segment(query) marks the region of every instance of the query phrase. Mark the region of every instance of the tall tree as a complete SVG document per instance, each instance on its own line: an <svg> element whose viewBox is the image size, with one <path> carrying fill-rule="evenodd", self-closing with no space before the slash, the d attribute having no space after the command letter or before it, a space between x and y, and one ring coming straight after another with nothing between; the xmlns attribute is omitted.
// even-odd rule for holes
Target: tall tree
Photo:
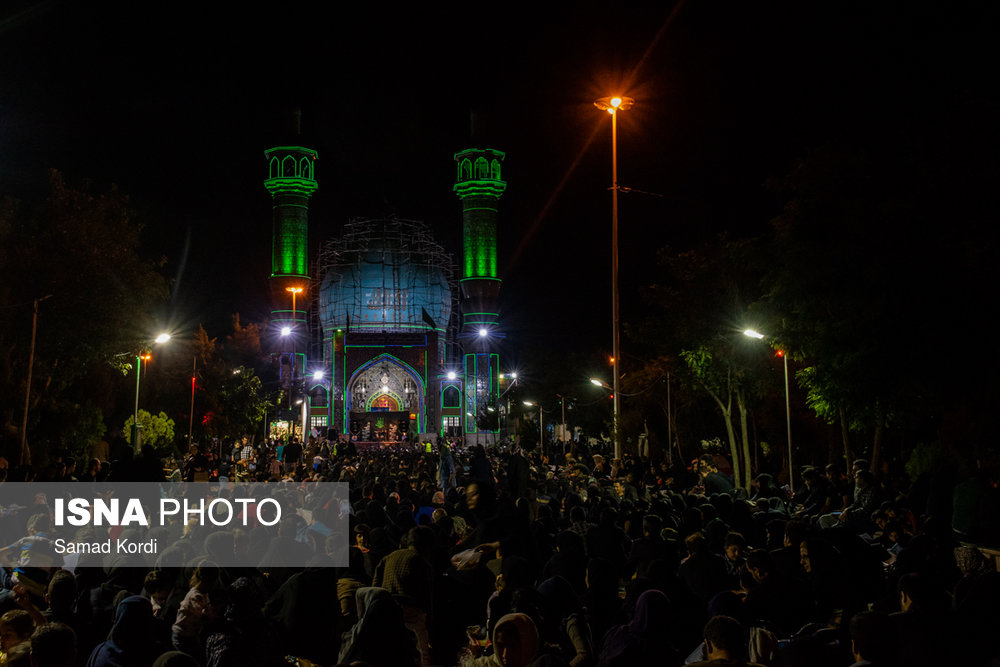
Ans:
<svg viewBox="0 0 1000 667"><path fill-rule="evenodd" d="M133 355L153 336L155 318L167 295L166 283L158 270L161 263L148 260L140 253L141 227L124 194L114 187L97 195L89 187L71 188L58 171L50 171L48 196L39 203L7 203L0 207L0 302L6 316L0 319L0 422L8 434L21 429L15 414L24 401L33 298L53 295L40 305L28 426L29 439L48 439L58 442L62 433L96 423L93 410L110 411L112 406L85 407L69 389L82 380L92 367L121 354ZM82 422L69 423L78 416Z"/></svg>
<svg viewBox="0 0 1000 667"><path fill-rule="evenodd" d="M683 253L667 249L661 250L661 262L664 269L662 280L645 291L655 309L652 317L638 329L644 338L655 341L657 350L663 356L679 356L684 362L680 369L688 387L695 388L710 397L723 420L737 483L749 488L750 470L748 420L750 401L759 395L766 355L747 344L741 332L745 325L742 321L750 305L760 298L760 267L758 243L751 239L736 239L723 235Z"/></svg>

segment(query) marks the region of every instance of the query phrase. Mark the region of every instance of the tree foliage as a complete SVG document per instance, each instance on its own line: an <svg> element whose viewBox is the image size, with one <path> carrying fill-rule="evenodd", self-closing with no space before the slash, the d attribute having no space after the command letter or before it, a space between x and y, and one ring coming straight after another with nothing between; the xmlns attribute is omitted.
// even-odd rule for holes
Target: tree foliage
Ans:
<svg viewBox="0 0 1000 667"><path fill-rule="evenodd" d="M23 408L31 332L32 300L52 295L40 303L28 423L28 439L41 438L58 444L69 431L89 440L101 430L95 414L109 415L114 409L113 404L86 404L86 392L76 389L93 368L122 353L135 354L149 338L155 318L167 295L166 282L158 271L161 264L144 258L140 252L141 229L125 195L114 187L96 195L89 186L70 187L58 171L51 171L47 198L39 202L5 202L0 208L0 303L6 315L0 319L0 421L8 435L20 430L20 413Z"/></svg>
<svg viewBox="0 0 1000 667"><path fill-rule="evenodd" d="M158 448L170 446L174 444L175 431L174 433L175 421L162 411L155 416L147 411L140 409L137 416L141 431L140 439L143 445ZM132 427L135 422L134 416L130 416L125 422L122 433L125 438L130 436Z"/></svg>
<svg viewBox="0 0 1000 667"><path fill-rule="evenodd" d="M698 394L710 400L722 422L738 483L749 487L749 440L748 417L752 404L763 392L767 380L766 349L752 343L741 334L748 309L760 296L760 273L757 242L749 239L736 239L723 235L710 242L682 252L676 252L668 248L661 251L662 280L646 290L646 296L654 307L653 316L637 329L644 339L656 341L653 350L658 357L645 364L651 368L663 365L662 359L677 358L683 363L672 365L679 392L675 400L687 403L689 412L695 409ZM693 435L691 440L700 440L712 434L701 432Z"/></svg>

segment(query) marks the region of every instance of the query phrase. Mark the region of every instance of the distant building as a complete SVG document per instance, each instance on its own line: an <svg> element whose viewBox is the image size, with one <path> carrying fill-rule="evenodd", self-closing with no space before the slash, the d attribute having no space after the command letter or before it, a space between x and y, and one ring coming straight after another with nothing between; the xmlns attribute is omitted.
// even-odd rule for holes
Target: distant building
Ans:
<svg viewBox="0 0 1000 667"><path fill-rule="evenodd" d="M463 254L458 268L422 222L397 218L359 219L346 222L339 237L322 242L315 266L308 267L308 203L318 186L315 175L316 150L292 145L267 149L268 178L264 181L274 200L271 279L273 354L281 365L281 383L291 394L286 417L303 415L310 428L335 436L349 434L364 442L394 441L410 433L426 439L439 435L461 437L472 443L499 432L499 342L503 337L499 309L500 278L497 251L497 217L499 200L507 185L500 175L504 153L491 149L468 149L455 154L457 176L453 189L462 204Z"/></svg>

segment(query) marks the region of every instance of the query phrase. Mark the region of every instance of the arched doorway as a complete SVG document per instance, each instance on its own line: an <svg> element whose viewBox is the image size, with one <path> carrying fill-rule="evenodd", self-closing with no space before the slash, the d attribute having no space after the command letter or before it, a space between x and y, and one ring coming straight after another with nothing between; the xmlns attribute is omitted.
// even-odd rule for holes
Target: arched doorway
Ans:
<svg viewBox="0 0 1000 667"><path fill-rule="evenodd" d="M391 442L403 439L409 432L411 425L410 415L416 415L413 425L419 432L423 427L424 389L420 377L412 367L391 354L382 354L357 369L348 382L349 431L360 441L379 442Z"/></svg>

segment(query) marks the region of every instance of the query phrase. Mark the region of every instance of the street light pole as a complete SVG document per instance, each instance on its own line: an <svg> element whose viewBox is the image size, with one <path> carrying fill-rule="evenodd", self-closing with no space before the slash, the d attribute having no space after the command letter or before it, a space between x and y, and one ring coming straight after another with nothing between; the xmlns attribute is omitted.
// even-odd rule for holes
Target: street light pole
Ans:
<svg viewBox="0 0 1000 667"><path fill-rule="evenodd" d="M139 453L140 445L138 413L139 405L139 393L141 370L141 363L143 359L142 352L136 355L136 387L134 408L133 423L131 431L132 446L134 455ZM156 338L154 342L158 344L166 343L171 338L170 334L164 333L160 333Z"/></svg>
<svg viewBox="0 0 1000 667"><path fill-rule="evenodd" d="M631 97L610 97L597 100L593 103L597 108L607 111L612 117L612 299L613 321L613 420L614 458L621 458L620 415L620 403L619 388L621 353L620 342L619 258L618 245L618 197L617 156L617 111L629 109L635 101Z"/></svg>
<svg viewBox="0 0 1000 667"><path fill-rule="evenodd" d="M541 402L537 404L539 416L539 446L543 457L545 453L544 440L543 415ZM525 400L522 404L528 407L535 407L535 402Z"/></svg>
<svg viewBox="0 0 1000 667"><path fill-rule="evenodd" d="M133 423L131 431L131 436L133 452L137 454L139 450L139 425L138 416L139 394L141 371L141 365L142 357L140 352L136 357L136 384L134 408Z"/></svg>
<svg viewBox="0 0 1000 667"><path fill-rule="evenodd" d="M189 448L192 444L193 422L193 413L195 393L196 383L196 377L197 357L196 354L193 358L193 368L191 382L191 395L189 421L188 446Z"/></svg>
<svg viewBox="0 0 1000 667"><path fill-rule="evenodd" d="M538 406L539 410L539 420L540 444L542 449L542 453L544 457L546 451L544 442L543 416L541 402Z"/></svg>
<svg viewBox="0 0 1000 667"><path fill-rule="evenodd" d="M790 416L790 401L789 384L788 361L788 355L783 351L780 352L784 363L784 374L786 406L786 421L788 450L789 472L789 485L793 495L795 491L794 482L794 475L792 463L792 438Z"/></svg>
<svg viewBox="0 0 1000 667"><path fill-rule="evenodd" d="M561 433L563 454L565 454L566 446L566 418L565 397L561 394L555 394L559 397L560 401L562 417L561 424Z"/></svg>
<svg viewBox="0 0 1000 667"><path fill-rule="evenodd" d="M792 438L790 416L790 396L789 385L788 362L787 353L783 350L778 349L777 354L783 358L785 392L787 437L788 453L789 481L789 487L793 494L795 490L794 483L794 474L792 444ZM759 340L765 338L764 334L760 333L753 329L747 329L742 333L746 336Z"/></svg>
<svg viewBox="0 0 1000 667"><path fill-rule="evenodd" d="M25 403L22 420L21 435L19 458L19 465L30 465L31 461L30 451L27 446L26 433L28 414L30 403L30 396L37 327L38 311L39 303L51 297L53 295L48 295L44 297L34 299L33 304L33 309L32 330L29 353L29 360L26 387Z"/></svg>

